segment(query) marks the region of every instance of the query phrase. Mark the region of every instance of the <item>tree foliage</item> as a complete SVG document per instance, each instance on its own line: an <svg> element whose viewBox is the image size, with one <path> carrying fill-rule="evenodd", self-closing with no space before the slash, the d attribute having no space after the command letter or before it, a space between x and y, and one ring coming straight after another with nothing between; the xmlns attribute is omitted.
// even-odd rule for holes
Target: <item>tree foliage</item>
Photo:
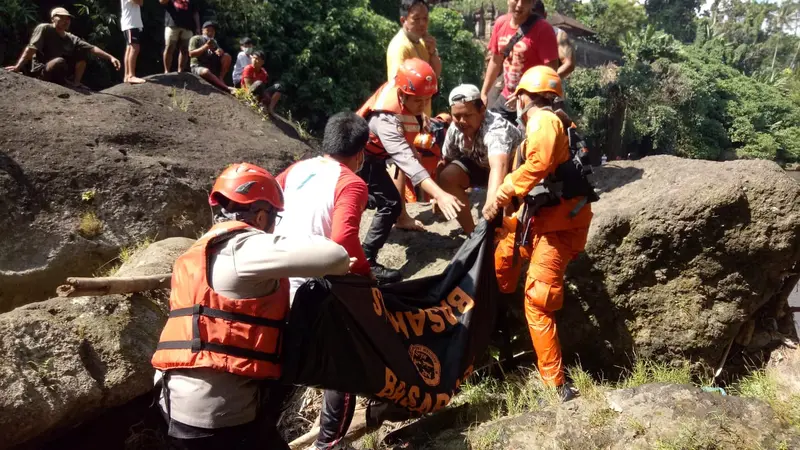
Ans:
<svg viewBox="0 0 800 450"><path fill-rule="evenodd" d="M437 45L442 61L443 68L439 84L440 90L439 94L433 101L433 111L443 111L448 108L447 97L450 91L459 84L465 83L481 85L484 66L484 50L480 44L473 39L472 33L464 29L464 21L461 15L452 9L440 8L435 8L431 11L429 31L437 40Z"/></svg>
<svg viewBox="0 0 800 450"><path fill-rule="evenodd" d="M644 7L634 0L590 0L590 2L574 4L575 17L597 33L596 38L599 43L612 47L629 32L635 32L642 28L647 20Z"/></svg>

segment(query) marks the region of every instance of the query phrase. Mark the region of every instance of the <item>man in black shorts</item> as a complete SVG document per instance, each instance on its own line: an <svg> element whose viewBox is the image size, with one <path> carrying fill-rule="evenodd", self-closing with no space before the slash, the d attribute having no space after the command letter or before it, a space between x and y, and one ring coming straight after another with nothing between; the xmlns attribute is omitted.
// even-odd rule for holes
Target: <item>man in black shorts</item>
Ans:
<svg viewBox="0 0 800 450"><path fill-rule="evenodd" d="M189 40L189 47L190 65L192 73L202 78L213 85L226 92L233 93L234 89L226 85L223 80L229 69L231 64L231 56L222 50L215 38L217 25L214 21L206 21L202 27L202 35L194 36Z"/></svg>
<svg viewBox="0 0 800 450"><path fill-rule="evenodd" d="M436 180L445 191L455 196L465 204L469 201L465 190L472 187L487 188L486 205L492 205L497 190L508 172L514 150L523 142L525 136L515 125L504 119L498 114L487 110L477 86L464 84L457 87L450 93L449 99L450 111L453 121L447 132L442 150L445 163ZM470 234L476 227L469 208L463 208L458 214L457 219L466 234Z"/></svg>

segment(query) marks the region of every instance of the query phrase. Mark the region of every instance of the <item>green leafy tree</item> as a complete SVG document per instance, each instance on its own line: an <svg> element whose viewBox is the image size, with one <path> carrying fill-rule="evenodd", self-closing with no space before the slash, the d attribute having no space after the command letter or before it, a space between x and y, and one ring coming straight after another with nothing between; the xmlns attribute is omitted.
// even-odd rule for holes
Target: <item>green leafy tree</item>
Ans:
<svg viewBox="0 0 800 450"><path fill-rule="evenodd" d="M603 45L614 47L630 32L636 32L642 28L647 21L647 17L643 6L633 0L591 0L586 3L577 3L574 7L575 17L597 33L596 40Z"/></svg>
<svg viewBox="0 0 800 450"><path fill-rule="evenodd" d="M279 80L286 90L286 102L293 117L305 122L313 130L321 130L329 115L342 110L356 110L385 79L385 49L398 26L371 10L367 0L326 0L314 3L297 0L285 0L278 2L253 2L249 0L210 0L209 5L214 11L224 33L223 44L226 48L236 48L239 36L250 36L268 53L266 65L272 80Z"/></svg>
<svg viewBox="0 0 800 450"><path fill-rule="evenodd" d="M650 22L655 24L656 27L672 35L679 40L683 42L693 42L696 32L694 21L698 10L700 6L700 0L645 0L645 7Z"/></svg>
<svg viewBox="0 0 800 450"><path fill-rule="evenodd" d="M480 85L484 68L484 50L481 44L473 38L473 34L464 28L464 21L461 15L452 9L442 8L434 8L431 12L430 18L429 31L437 40L437 45L442 61L442 72L439 83L440 91L433 101L434 113L448 109L447 98L450 91L459 84L466 83Z"/></svg>

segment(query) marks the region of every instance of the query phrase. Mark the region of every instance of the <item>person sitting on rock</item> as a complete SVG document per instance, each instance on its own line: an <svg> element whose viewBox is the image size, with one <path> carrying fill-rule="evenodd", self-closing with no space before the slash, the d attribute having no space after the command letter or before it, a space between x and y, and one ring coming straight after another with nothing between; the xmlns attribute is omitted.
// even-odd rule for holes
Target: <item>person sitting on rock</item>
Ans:
<svg viewBox="0 0 800 450"><path fill-rule="evenodd" d="M251 56L254 50L252 40L248 37L240 39L240 51L237 56L232 73L232 78L235 88L241 88L242 74L245 67L251 63Z"/></svg>
<svg viewBox="0 0 800 450"><path fill-rule="evenodd" d="M215 38L217 25L212 21L206 21L202 27L202 35L194 36L189 40L189 47L190 65L192 73L201 77L213 85L224 91L233 93L233 89L228 87L223 80L231 64L231 56L224 52L219 46Z"/></svg>
<svg viewBox="0 0 800 450"><path fill-rule="evenodd" d="M457 198L441 189L431 178L429 173L416 157L412 145L422 128L424 108L430 99L438 90L437 77L432 67L422 59L410 58L401 64L394 79L381 86L356 113L366 119L370 129L370 138L366 146L367 157L359 175L368 184L370 199L369 205L377 210L363 244L365 254L378 281L384 283L399 281L402 277L398 271L384 267L377 262L377 255L387 240L393 226L400 215L402 208L401 196L386 168L386 161L389 157L409 178L415 186L419 185L436 203L448 220L453 219L464 205Z"/></svg>
<svg viewBox="0 0 800 450"><path fill-rule="evenodd" d="M29 43L16 64L5 69L14 72L25 73L45 81L77 87L84 87L81 82L86 68L87 58L89 54L95 55L112 63L116 70L120 70L121 65L119 60L97 47L68 32L73 17L66 9L59 7L52 10L50 14L52 24L39 24L34 30Z"/></svg>
<svg viewBox="0 0 800 450"><path fill-rule="evenodd" d="M281 96L281 85L278 83L268 86L268 72L264 69L265 57L265 53L259 50L252 53L251 58L251 63L244 68L242 75L242 85L248 89L249 91L267 110L271 114L275 113L274 109Z"/></svg>
<svg viewBox="0 0 800 450"><path fill-rule="evenodd" d="M483 214L487 217L487 212L492 209L495 202L495 194L507 173L510 159L513 152L524 140L522 132L514 125L504 119L498 114L488 110L481 99L480 91L477 86L464 84L453 89L449 96L450 111L453 123L448 129L442 150L445 164L437 179L442 189L458 197L463 203L468 204L466 189L473 187L487 188L487 194ZM469 235L476 227L470 210L466 208L460 211L457 218L464 232Z"/></svg>
<svg viewBox="0 0 800 450"><path fill-rule="evenodd" d="M281 373L281 335L290 305L290 285L288 277L320 277L331 274L342 275L350 270L351 261L345 249L321 236L297 235L290 237L273 234L284 206L283 195L279 185L269 172L255 165L242 163L229 166L217 179L209 197L209 204L220 207L215 225L174 263L169 315L151 363L158 370L155 379L161 390L159 404L168 424L168 433L181 448L209 448L250 450L254 448L290 449L277 430L280 408L288 390L277 383Z"/></svg>
<svg viewBox="0 0 800 450"><path fill-rule="evenodd" d="M538 360L538 370L545 385L556 387L563 401L573 398L574 393L566 381L554 313L563 305L564 276L568 263L585 248L592 215L590 203L594 193L590 185L576 196L567 195L567 186L580 186L581 179L557 179L562 169L573 163L567 129L562 120L552 109L556 99L563 96L561 80L554 68L537 65L524 73L514 92L520 117L526 127L526 139L515 158L514 169L504 180L496 192L494 205L484 212L491 219L512 203L512 199L520 199L523 204L513 217L505 217L499 234L500 240L495 253L495 264L498 287L502 293L513 293L517 288L521 272L521 260L529 258L530 262L524 289L526 316L533 344Z"/></svg>
<svg viewBox="0 0 800 450"><path fill-rule="evenodd" d="M356 174L365 160L364 148L369 137L369 129L365 120L354 113L344 112L332 116L326 124L322 146L323 156L296 163L278 176L277 180L284 190L285 204L283 219L276 229L278 235L309 234L324 236L343 246L356 261L351 268L351 273L371 277L370 265L367 261L359 239L359 230L362 214L368 202L368 189L366 183ZM318 449L337 448L347 431L355 410L355 395L329 390L325 390L320 417L320 432L315 444ZM305 282L307 278L291 278L292 298L297 288Z"/></svg>

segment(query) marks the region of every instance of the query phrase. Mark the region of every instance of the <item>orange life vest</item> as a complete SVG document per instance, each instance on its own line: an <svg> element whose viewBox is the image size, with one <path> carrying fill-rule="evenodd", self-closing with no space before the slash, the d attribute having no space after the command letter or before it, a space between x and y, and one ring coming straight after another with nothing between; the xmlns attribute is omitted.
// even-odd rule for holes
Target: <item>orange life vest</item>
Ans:
<svg viewBox="0 0 800 450"><path fill-rule="evenodd" d="M230 221L216 225L176 260L173 270L170 300L170 314L151 362L156 369L163 370L183 368L207 368L260 379L276 379L281 375L279 362L282 330L289 308L289 279L281 279L279 288L275 293L262 297L243 299L230 299L214 291L208 282L208 268L209 250L215 244L235 233L254 229L242 222Z"/></svg>
<svg viewBox="0 0 800 450"><path fill-rule="evenodd" d="M357 112L358 115L366 119L371 115L375 113L387 113L396 115L401 123L406 141L413 146L416 136L420 133L421 127L421 119L409 112L400 102L399 96L400 92L392 79L378 89ZM365 149L370 155L383 159L390 158L379 138L374 133L370 132L370 137Z"/></svg>

